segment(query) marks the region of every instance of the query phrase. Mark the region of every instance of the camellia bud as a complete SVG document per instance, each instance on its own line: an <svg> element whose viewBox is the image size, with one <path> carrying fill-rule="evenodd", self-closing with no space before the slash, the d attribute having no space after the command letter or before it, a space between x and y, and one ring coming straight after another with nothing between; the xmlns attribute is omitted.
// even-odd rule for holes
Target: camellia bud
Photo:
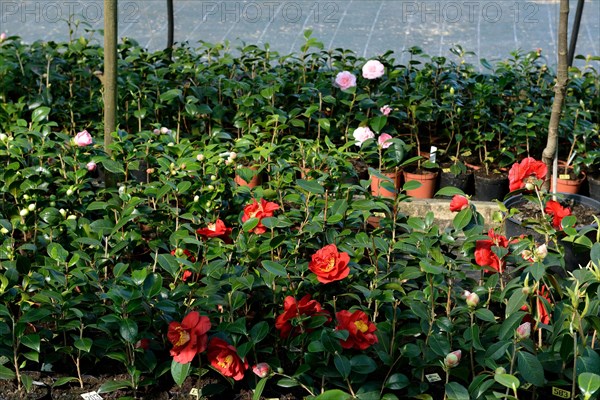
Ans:
<svg viewBox="0 0 600 400"><path fill-rule="evenodd" d="M531 324L530 322L526 322L517 327L515 334L518 341L523 340L529 337L531 332Z"/></svg>
<svg viewBox="0 0 600 400"><path fill-rule="evenodd" d="M527 182L525 185L525 189L529 191L533 191L535 189L535 185L531 182Z"/></svg>
<svg viewBox="0 0 600 400"><path fill-rule="evenodd" d="M196 196L195 196L193 201L196 202L198 202L200 198L197 194Z"/></svg>
<svg viewBox="0 0 600 400"><path fill-rule="evenodd" d="M480 300L478 295L476 293L472 293L467 291L465 291L464 295L466 299L466 303L470 308L474 308L478 305Z"/></svg>
<svg viewBox="0 0 600 400"><path fill-rule="evenodd" d="M26 208L22 208L24 209L21 209L19 213L20 215L20 216L24 217L28 215L29 214L29 210Z"/></svg>
<svg viewBox="0 0 600 400"><path fill-rule="evenodd" d="M260 378L264 378L269 374L270 370L270 366L266 363L262 362L263 363L259 363L252 368L253 372Z"/></svg>
<svg viewBox="0 0 600 400"><path fill-rule="evenodd" d="M86 166L87 170L91 172L95 170L97 166L97 164L95 162L91 161L86 164Z"/></svg>
<svg viewBox="0 0 600 400"><path fill-rule="evenodd" d="M546 244L542 244L535 249L534 253L536 258L540 259L538 260L543 260L548 254L548 250Z"/></svg>
<svg viewBox="0 0 600 400"><path fill-rule="evenodd" d="M457 350L448 354L447 354L444 360L444 365L448 368L453 368L457 366L460 362L461 356L461 350Z"/></svg>
<svg viewBox="0 0 600 400"><path fill-rule="evenodd" d="M166 134L170 133L170 129L169 129L165 127L161 127L160 129L160 133L165 134Z"/></svg>
<svg viewBox="0 0 600 400"><path fill-rule="evenodd" d="M506 369L503 367L499 367L495 369L495 374L506 374Z"/></svg>
<svg viewBox="0 0 600 400"><path fill-rule="evenodd" d="M217 179L216 175L211 175L210 178L211 182L212 181L218 180Z"/></svg>
<svg viewBox="0 0 600 400"><path fill-rule="evenodd" d="M74 191L72 188L69 188L66 193L68 195L66 196L70 196L73 195Z"/></svg>
<svg viewBox="0 0 600 400"><path fill-rule="evenodd" d="M4 133L0 133L0 141L4 142L9 137Z"/></svg>
<svg viewBox="0 0 600 400"><path fill-rule="evenodd" d="M209 191L213 191L215 189L213 185L208 185L207 188Z"/></svg>
<svg viewBox="0 0 600 400"><path fill-rule="evenodd" d="M32 212L36 209L36 205L33 203L32 203L28 205L28 210Z"/></svg>
<svg viewBox="0 0 600 400"><path fill-rule="evenodd" d="M7 228L3 227L0 229L0 233L5 234L9 233L9 230Z"/></svg>
<svg viewBox="0 0 600 400"><path fill-rule="evenodd" d="M229 157L231 160L235 160L237 157L237 153L233 152L231 152L229 156Z"/></svg>
<svg viewBox="0 0 600 400"><path fill-rule="evenodd" d="M64 218L66 215L66 210L65 210L61 208L59 211L59 212Z"/></svg>
<svg viewBox="0 0 600 400"><path fill-rule="evenodd" d="M205 159L205 158L204 154L198 154L196 157L196 159L200 162L204 161Z"/></svg>

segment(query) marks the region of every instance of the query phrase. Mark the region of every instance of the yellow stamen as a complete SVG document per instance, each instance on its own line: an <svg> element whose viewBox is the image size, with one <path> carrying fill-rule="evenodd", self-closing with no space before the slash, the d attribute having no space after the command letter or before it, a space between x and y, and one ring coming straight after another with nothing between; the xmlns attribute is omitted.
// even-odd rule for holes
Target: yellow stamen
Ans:
<svg viewBox="0 0 600 400"><path fill-rule="evenodd" d="M368 330L368 326L365 322L361 321L355 321L354 323L357 329L363 333L367 332Z"/></svg>
<svg viewBox="0 0 600 400"><path fill-rule="evenodd" d="M233 361L233 356L231 355L229 355L224 358L225 359L220 359L218 362L219 367L226 369L231 365Z"/></svg>
<svg viewBox="0 0 600 400"><path fill-rule="evenodd" d="M175 346L181 346L185 344L190 341L190 333L180 328L178 328L179 334L179 338L177 342L176 341Z"/></svg>
<svg viewBox="0 0 600 400"><path fill-rule="evenodd" d="M328 272L334 269L335 265L336 265L336 261L335 257L331 257L333 258L330 258L327 265L323 270L324 272Z"/></svg>

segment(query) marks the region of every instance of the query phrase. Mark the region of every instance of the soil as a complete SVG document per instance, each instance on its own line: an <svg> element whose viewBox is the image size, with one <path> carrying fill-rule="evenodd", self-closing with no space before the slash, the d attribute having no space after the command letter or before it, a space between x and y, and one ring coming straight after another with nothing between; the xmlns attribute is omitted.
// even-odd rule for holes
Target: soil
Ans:
<svg viewBox="0 0 600 400"><path fill-rule="evenodd" d="M188 377L183 383L181 387L175 385L168 379L155 385L138 389L134 394L132 390L126 389L100 394L102 399L113 400L121 399L156 400L187 400L196 398L189 393L195 388L208 388L211 384L216 389L210 390L216 394L199 398L219 400L223 399L252 400L253 392L244 389L235 391L221 379L213 377L206 377L200 378ZM0 388L0 400L83 400L82 394L93 392L97 392L102 384L107 381L128 380L128 375L120 375L112 376L104 375L97 377L83 375L84 387L82 389L77 381L57 387L51 386L60 376L51 375L38 372L22 372L32 378L35 383L30 392L26 392L24 388L18 390L16 382L12 381L1 381ZM297 400L302 399L305 393L295 392L293 389L267 385L261 399Z"/></svg>
<svg viewBox="0 0 600 400"><path fill-rule="evenodd" d="M583 204L574 202L573 199L566 199L559 202L564 207L569 207L571 210L571 214L577 218L577 223L576 227L581 227L591 225L595 223L594 216L597 216L598 210ZM520 222L524 220L533 219L537 219L541 217L541 212L538 205L531 202L526 202L513 206L513 208L518 208L521 212L515 216L514 219Z"/></svg>

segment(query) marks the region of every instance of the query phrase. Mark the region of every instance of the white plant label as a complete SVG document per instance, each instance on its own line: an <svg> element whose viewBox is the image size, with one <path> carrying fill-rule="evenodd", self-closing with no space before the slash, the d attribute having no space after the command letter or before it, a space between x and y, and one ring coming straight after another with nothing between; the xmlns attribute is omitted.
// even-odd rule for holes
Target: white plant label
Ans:
<svg viewBox="0 0 600 400"><path fill-rule="evenodd" d="M436 155L438 148L435 146L431 146L430 151L430 156L429 160L433 163L437 162L436 161Z"/></svg>
<svg viewBox="0 0 600 400"><path fill-rule="evenodd" d="M439 374L435 373L433 374L428 374L427 373L426 378L430 383L437 382L442 380Z"/></svg>
<svg viewBox="0 0 600 400"><path fill-rule="evenodd" d="M193 397L199 398L199 392L197 388L192 388L189 394L191 396L195 396Z"/></svg>
<svg viewBox="0 0 600 400"><path fill-rule="evenodd" d="M90 392L82 394L81 393L81 397L85 400L102 400L102 398L97 392L93 391L94 392Z"/></svg>

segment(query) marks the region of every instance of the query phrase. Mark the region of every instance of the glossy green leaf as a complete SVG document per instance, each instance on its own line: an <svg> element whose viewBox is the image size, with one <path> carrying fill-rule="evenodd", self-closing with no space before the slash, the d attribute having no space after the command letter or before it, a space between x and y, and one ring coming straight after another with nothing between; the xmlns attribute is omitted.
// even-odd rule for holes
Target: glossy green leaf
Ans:
<svg viewBox="0 0 600 400"><path fill-rule="evenodd" d="M171 375L178 386L181 386L189 374L191 363L184 364L178 363L172 359L171 366Z"/></svg>
<svg viewBox="0 0 600 400"><path fill-rule="evenodd" d="M469 394L466 388L460 384L456 382L451 382L445 385L445 392L448 400L469 400L470 398Z"/></svg>
<svg viewBox="0 0 600 400"><path fill-rule="evenodd" d="M517 363L518 371L526 381L534 385L539 387L543 386L545 381L544 376L544 372L543 367L541 363L536 356L530 353L524 351L520 351L516 353L517 357Z"/></svg>

